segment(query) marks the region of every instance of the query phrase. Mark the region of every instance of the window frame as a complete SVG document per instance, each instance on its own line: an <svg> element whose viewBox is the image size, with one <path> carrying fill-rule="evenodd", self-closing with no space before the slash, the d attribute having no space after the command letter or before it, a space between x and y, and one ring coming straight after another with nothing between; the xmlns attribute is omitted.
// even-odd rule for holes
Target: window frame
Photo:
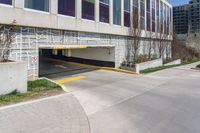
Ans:
<svg viewBox="0 0 200 133"><path fill-rule="evenodd" d="M96 13L95 15L96 10L95 12L96 9L95 8L96 0L95 0L94 7L94 19L84 18L83 15L83 0L81 0L81 19L88 21L96 22L95 21L96 17L95 19L96 15L95 17Z"/></svg>
<svg viewBox="0 0 200 133"><path fill-rule="evenodd" d="M14 5L14 0L12 0L12 4L11 5L9 4L0 3L0 6L5 7L12 7L13 8L14 7L13 3Z"/></svg>
<svg viewBox="0 0 200 133"><path fill-rule="evenodd" d="M51 10L51 0L49 0L49 11L44 11L30 8L25 7L25 0L24 0L24 4L23 8L24 10L37 13L50 14Z"/></svg>
<svg viewBox="0 0 200 133"><path fill-rule="evenodd" d="M99 23L106 24L110 24L110 12L111 8L110 4L110 0L109 1L109 3L107 4L103 2L102 2L99 0L99 4L98 2L99 6L99 21L98 19ZM108 22L105 22L101 21L100 8L100 4L103 4L108 6L109 8L108 17L109 15Z"/></svg>
<svg viewBox="0 0 200 133"><path fill-rule="evenodd" d="M74 16L61 14L59 12L59 4L58 6L59 2L57 5L57 14L58 16L72 18L76 18L77 11L76 10L76 4L77 0L73 0L75 1L75 12L74 10L75 15ZM60 0L58 0L58 1L59 1Z"/></svg>
<svg viewBox="0 0 200 133"><path fill-rule="evenodd" d="M116 24L114 21L115 21L114 18L115 14L114 16L114 1L116 0L113 0L113 7L112 8L113 12L112 16L113 14L113 18L112 22L113 20L112 24L115 26L120 26L121 28L122 24L121 22L122 18L121 14L122 10L121 6L122 2L123 1L119 0L120 2L120 14L119 12L120 16L120 20L119 23Z"/></svg>

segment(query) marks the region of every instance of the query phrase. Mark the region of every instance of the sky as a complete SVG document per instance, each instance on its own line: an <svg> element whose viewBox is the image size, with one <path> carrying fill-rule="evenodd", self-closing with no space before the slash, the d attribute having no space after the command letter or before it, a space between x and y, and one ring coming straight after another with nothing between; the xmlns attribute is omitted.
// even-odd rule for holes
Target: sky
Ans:
<svg viewBox="0 0 200 133"><path fill-rule="evenodd" d="M172 4L174 6L188 3L190 1L188 0L169 0Z"/></svg>

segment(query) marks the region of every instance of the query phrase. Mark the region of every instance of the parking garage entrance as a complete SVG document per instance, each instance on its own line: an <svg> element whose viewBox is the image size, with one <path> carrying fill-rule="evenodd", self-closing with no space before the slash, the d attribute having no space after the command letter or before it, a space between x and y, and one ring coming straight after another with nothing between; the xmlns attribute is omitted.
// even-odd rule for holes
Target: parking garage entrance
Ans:
<svg viewBox="0 0 200 133"><path fill-rule="evenodd" d="M115 67L115 51L114 47L83 47L79 48L70 48L66 49L62 48L57 49L53 48L40 48L39 51L39 76L42 77L47 77L52 78L59 75L62 76L74 75L75 74L86 72L96 70L94 69L85 67L77 65L74 64L78 64L76 63L82 64L98 66L111 67Z"/></svg>

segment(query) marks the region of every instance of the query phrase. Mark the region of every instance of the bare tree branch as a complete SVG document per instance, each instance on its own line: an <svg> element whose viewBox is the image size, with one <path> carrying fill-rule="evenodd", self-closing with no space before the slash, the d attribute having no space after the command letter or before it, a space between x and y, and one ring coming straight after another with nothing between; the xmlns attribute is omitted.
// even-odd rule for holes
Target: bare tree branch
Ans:
<svg viewBox="0 0 200 133"><path fill-rule="evenodd" d="M16 27L13 22L12 25L4 26L6 25L0 25L0 62L3 62L8 61L9 56L11 51L12 45L14 41L16 32Z"/></svg>

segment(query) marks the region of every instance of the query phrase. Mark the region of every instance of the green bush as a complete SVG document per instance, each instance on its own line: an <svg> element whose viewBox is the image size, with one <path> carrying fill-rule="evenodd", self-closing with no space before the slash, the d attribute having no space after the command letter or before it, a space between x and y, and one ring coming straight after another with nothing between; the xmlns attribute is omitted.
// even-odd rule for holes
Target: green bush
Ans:
<svg viewBox="0 0 200 133"><path fill-rule="evenodd" d="M200 64L196 66L198 67L196 68L200 68Z"/></svg>

